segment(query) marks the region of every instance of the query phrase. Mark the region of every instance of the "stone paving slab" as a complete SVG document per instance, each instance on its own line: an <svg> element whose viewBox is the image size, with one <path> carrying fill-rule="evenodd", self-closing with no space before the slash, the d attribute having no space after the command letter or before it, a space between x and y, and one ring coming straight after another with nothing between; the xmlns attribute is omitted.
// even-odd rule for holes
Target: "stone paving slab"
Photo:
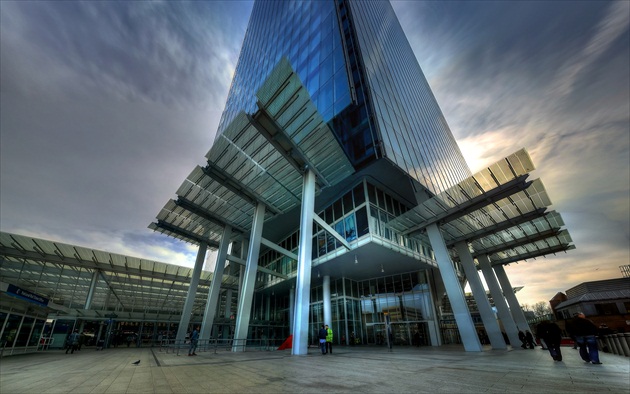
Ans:
<svg viewBox="0 0 630 394"><path fill-rule="evenodd" d="M224 350L199 352L198 356L190 357L153 348L117 348L97 351L89 347L70 355L58 350L6 357L0 359L0 394L81 393L595 393L630 393L630 358L601 353L602 365L585 364L573 348L563 348L564 362L555 362L542 349L498 351L487 350L478 353L466 352L460 346L394 348L390 353L385 347L352 347L336 347L333 354L323 356L315 347L305 356L292 356L289 351L251 351L235 353ZM141 361L138 366L131 363L137 360Z"/></svg>

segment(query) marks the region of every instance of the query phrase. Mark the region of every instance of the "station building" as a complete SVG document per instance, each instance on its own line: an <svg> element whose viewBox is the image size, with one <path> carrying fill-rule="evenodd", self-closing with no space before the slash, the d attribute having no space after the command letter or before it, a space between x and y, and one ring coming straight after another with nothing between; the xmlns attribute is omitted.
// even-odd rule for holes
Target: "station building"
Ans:
<svg viewBox="0 0 630 394"><path fill-rule="evenodd" d="M231 338L236 352L245 349L250 339L292 337L292 354L306 354L308 345L316 341L319 326L330 324L338 344L411 344L415 340L431 346L460 342L467 351L481 351L480 337L486 336L494 349L506 349L505 335L511 343L518 343L517 331L529 329L503 265L573 249L572 241L559 214L547 208L552 204L540 179L528 179L535 166L524 148L472 175L432 93L389 2L329 1L257 1L254 5L223 115L213 144L201 166L196 166L148 227L199 247L197 260L184 285L175 277L151 284L159 298L143 305L144 324L177 318L175 338L181 342L192 324L201 325L201 338ZM105 295L103 310L127 311L130 304ZM211 274L202 270L208 249L217 251L216 267ZM478 308L474 320L462 289L469 283ZM482 272L496 307L491 308L478 272ZM90 271L99 287L99 268ZM135 289L144 291L145 281L137 280Z"/></svg>

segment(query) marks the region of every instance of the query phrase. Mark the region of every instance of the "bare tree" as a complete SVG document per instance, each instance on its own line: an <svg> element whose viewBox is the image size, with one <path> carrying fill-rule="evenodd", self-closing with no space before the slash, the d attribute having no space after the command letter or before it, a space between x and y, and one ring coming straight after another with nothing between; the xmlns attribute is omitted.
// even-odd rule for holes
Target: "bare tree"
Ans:
<svg viewBox="0 0 630 394"><path fill-rule="evenodd" d="M552 310L548 302L541 301L536 303L532 306L532 309L536 317L542 317L547 315L552 314Z"/></svg>

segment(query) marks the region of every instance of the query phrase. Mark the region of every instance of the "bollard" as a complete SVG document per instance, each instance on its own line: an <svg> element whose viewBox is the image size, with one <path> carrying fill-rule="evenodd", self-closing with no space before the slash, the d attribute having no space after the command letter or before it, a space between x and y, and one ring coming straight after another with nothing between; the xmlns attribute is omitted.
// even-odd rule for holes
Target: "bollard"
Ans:
<svg viewBox="0 0 630 394"><path fill-rule="evenodd" d="M610 335L614 350L614 354L621 355L623 354L623 352L621 348L621 345L617 336L617 334L612 334Z"/></svg>
<svg viewBox="0 0 630 394"><path fill-rule="evenodd" d="M613 347L611 343L611 340L610 335L604 335L603 338L604 342L609 353L613 353Z"/></svg>
<svg viewBox="0 0 630 394"><path fill-rule="evenodd" d="M613 338L612 339L612 334L606 335L606 337L608 342L610 351L611 353L616 354L616 350Z"/></svg>
<svg viewBox="0 0 630 394"><path fill-rule="evenodd" d="M625 334L620 332L617 336L619 340L622 352L622 353L625 357L629 357L630 355L630 349L627 342L625 338Z"/></svg>

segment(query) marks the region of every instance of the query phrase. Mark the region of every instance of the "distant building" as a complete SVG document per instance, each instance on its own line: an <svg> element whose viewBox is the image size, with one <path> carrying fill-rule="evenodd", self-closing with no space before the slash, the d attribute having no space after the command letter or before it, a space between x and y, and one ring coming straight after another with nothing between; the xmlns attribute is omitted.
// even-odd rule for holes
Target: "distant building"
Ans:
<svg viewBox="0 0 630 394"><path fill-rule="evenodd" d="M622 332L630 330L630 278L618 278L605 280L585 282L567 290L566 294L558 293L550 302L553 312L559 322L572 318L576 312L582 312L597 325L606 324L610 329Z"/></svg>

